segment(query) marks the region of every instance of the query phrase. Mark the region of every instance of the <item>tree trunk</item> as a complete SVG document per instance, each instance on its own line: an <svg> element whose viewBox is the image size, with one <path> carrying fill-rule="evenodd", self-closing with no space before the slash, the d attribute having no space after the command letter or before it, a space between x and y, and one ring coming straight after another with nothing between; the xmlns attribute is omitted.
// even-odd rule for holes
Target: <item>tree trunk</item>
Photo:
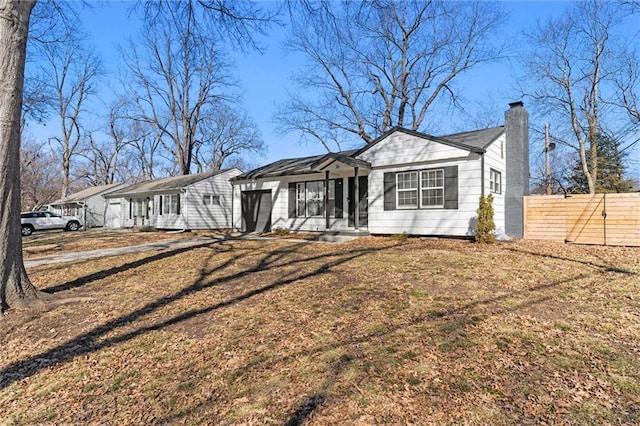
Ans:
<svg viewBox="0 0 640 426"><path fill-rule="evenodd" d="M27 276L23 263L20 218L21 205L20 196L20 125L23 91L26 48L30 15L36 0L0 0L0 78L2 82L0 89L0 205L2 209L0 215L0 253L2 260L0 267L0 312L4 312L9 307L29 305L38 301L39 293L33 286Z"/></svg>

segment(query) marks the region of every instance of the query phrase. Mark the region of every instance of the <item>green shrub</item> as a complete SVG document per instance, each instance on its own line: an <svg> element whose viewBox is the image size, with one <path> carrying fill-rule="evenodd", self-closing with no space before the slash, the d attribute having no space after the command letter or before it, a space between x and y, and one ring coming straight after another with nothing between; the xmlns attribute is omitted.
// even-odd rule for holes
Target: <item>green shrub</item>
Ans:
<svg viewBox="0 0 640 426"><path fill-rule="evenodd" d="M487 197L481 196L480 198L479 207L477 211L478 216L475 231L475 241L482 243L491 243L495 242L495 235L494 233L495 229L493 204L493 197L491 194Z"/></svg>

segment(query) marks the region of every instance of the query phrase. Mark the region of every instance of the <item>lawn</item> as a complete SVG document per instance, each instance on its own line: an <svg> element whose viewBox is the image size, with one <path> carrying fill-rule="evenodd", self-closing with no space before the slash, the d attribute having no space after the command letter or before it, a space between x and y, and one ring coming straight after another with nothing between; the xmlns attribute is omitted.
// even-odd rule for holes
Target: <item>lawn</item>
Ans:
<svg viewBox="0 0 640 426"><path fill-rule="evenodd" d="M199 236L189 232L133 232L128 230L106 231L99 229L92 229L87 231L81 230L77 232L55 231L35 232L30 236L22 238L23 246L23 255L25 259L53 256L65 253L127 246L143 244L152 242L191 238Z"/></svg>
<svg viewBox="0 0 640 426"><path fill-rule="evenodd" d="M196 247L34 267L28 271L37 287L68 301L33 310L11 312L0 321L0 419L8 424L264 424L287 425L453 424L640 424L640 250L636 248L581 246L534 242L513 242L482 246L465 241L369 237L342 244L305 243L288 240L228 240Z"/></svg>

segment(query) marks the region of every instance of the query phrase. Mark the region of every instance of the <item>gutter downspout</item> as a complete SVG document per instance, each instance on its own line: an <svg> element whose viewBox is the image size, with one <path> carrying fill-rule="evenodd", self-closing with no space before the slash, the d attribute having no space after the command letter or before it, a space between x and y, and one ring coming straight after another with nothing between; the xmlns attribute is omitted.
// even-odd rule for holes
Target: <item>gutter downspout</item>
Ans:
<svg viewBox="0 0 640 426"><path fill-rule="evenodd" d="M481 196L484 197L485 193L485 185L484 187L485 180L484 182L485 176L485 160L484 153L480 153L481 165Z"/></svg>

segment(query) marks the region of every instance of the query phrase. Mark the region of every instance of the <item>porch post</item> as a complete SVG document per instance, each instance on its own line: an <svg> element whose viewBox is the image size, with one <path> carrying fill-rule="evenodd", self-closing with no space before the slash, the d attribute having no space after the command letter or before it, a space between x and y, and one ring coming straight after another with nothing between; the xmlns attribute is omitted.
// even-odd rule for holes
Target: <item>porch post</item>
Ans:
<svg viewBox="0 0 640 426"><path fill-rule="evenodd" d="M359 185L359 177L358 175L359 171L359 167L355 166L354 169L354 194L355 200L354 207L354 229L357 231L359 228L359 218L360 208Z"/></svg>
<svg viewBox="0 0 640 426"><path fill-rule="evenodd" d="M329 174L330 174L329 170L326 170L325 173L324 197L325 224L326 231L330 229L330 225L329 204Z"/></svg>

